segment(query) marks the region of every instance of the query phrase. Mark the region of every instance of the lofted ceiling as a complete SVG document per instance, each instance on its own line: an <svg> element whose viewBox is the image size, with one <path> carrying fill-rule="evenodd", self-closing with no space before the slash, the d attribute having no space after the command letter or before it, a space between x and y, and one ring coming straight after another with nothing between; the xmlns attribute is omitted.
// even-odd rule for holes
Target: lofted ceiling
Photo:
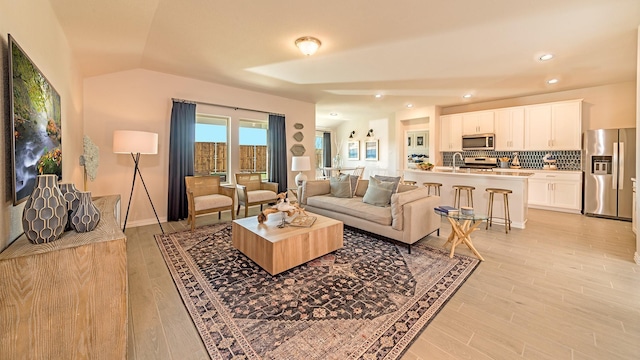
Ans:
<svg viewBox="0 0 640 360"><path fill-rule="evenodd" d="M333 126L342 121L383 118L412 104L416 107L435 105L447 106L580 88L636 80L637 33L640 22L640 1L636 0L329 0L261 0L49 0L69 41L83 76L87 77L136 68L142 68L315 103L318 126ZM295 38L313 35L323 42L314 56L303 56L294 45ZM539 61L538 56L552 52L556 58L546 62ZM554 86L545 83L550 78L560 79ZM461 97L468 93L473 95L469 100Z"/></svg>

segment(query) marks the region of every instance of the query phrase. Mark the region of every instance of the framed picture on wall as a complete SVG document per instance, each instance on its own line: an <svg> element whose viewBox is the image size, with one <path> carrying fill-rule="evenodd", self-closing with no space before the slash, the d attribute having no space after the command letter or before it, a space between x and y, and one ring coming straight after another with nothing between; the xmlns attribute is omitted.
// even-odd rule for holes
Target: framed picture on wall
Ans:
<svg viewBox="0 0 640 360"><path fill-rule="evenodd" d="M359 151L359 141L357 140L352 140L347 142L347 159L350 160L360 160Z"/></svg>
<svg viewBox="0 0 640 360"><path fill-rule="evenodd" d="M420 133L415 135L415 147L418 148L422 148L426 147L426 142L425 135L424 133Z"/></svg>
<svg viewBox="0 0 640 360"><path fill-rule="evenodd" d="M48 174L58 175L58 181L62 180L62 156L61 101L60 95L39 69L17 43L10 34L8 38L9 50L9 90L11 95L9 99L10 109L12 151L11 152L13 183L13 201L14 205L25 201L31 194L34 189L37 175Z"/></svg>
<svg viewBox="0 0 640 360"><path fill-rule="evenodd" d="M378 150L378 140L371 140L365 142L365 160L369 160L376 161L379 159Z"/></svg>
<svg viewBox="0 0 640 360"><path fill-rule="evenodd" d="M412 135L408 135L407 138L407 147L412 147L413 145L413 137Z"/></svg>

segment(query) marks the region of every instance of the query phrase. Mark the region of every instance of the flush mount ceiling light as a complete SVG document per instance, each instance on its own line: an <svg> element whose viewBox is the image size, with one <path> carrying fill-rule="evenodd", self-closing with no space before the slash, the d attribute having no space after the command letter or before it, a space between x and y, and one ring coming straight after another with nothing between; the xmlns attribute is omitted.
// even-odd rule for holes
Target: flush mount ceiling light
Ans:
<svg viewBox="0 0 640 360"><path fill-rule="evenodd" d="M541 61L546 61L550 60L555 56L552 54L548 53L540 56L539 59Z"/></svg>
<svg viewBox="0 0 640 360"><path fill-rule="evenodd" d="M303 54L308 56L312 55L317 51L321 44L320 40L316 38L308 36L303 37L299 38L295 41L295 44L300 50Z"/></svg>
<svg viewBox="0 0 640 360"><path fill-rule="evenodd" d="M555 84L559 82L559 79L555 78L551 79L550 78L547 82L547 84Z"/></svg>

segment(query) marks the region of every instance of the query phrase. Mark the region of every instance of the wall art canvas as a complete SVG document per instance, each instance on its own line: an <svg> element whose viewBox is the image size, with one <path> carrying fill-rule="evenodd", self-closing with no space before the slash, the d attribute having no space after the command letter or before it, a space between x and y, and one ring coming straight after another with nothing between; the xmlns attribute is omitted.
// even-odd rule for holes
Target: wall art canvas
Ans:
<svg viewBox="0 0 640 360"><path fill-rule="evenodd" d="M358 140L352 140L347 143L348 160L360 160L359 150L360 144Z"/></svg>
<svg viewBox="0 0 640 360"><path fill-rule="evenodd" d="M9 76L11 96L10 95L11 126L13 130L12 145L13 199L14 205L26 200L31 193L35 185L37 175L48 174L54 174L58 176L58 181L62 180L62 155L61 102L60 95L37 67L9 34Z"/></svg>
<svg viewBox="0 0 640 360"><path fill-rule="evenodd" d="M379 157L378 152L378 140L371 140L365 142L365 160L367 160L378 161Z"/></svg>

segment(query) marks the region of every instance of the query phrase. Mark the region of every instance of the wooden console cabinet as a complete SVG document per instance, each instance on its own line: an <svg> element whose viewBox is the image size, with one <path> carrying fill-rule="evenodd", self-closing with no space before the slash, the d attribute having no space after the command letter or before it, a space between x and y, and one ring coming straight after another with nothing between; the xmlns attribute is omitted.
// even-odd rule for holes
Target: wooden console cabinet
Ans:
<svg viewBox="0 0 640 360"><path fill-rule="evenodd" d="M126 238L120 227L120 195L96 198L94 202L101 212L101 219L96 229L87 233L65 232L60 239L50 243L33 245L23 235L0 254L0 359L125 359L127 344L127 271Z"/></svg>

